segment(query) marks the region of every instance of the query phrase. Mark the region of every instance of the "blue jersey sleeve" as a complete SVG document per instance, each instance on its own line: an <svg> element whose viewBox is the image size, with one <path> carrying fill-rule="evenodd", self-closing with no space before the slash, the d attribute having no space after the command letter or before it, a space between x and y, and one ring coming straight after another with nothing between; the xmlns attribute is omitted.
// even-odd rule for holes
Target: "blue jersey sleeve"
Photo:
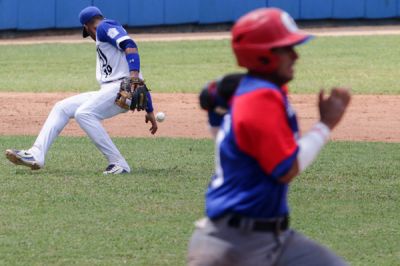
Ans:
<svg viewBox="0 0 400 266"><path fill-rule="evenodd" d="M153 105L152 102L152 98L150 93L148 90L147 94L147 98L148 100L146 109L145 109L147 113L150 113L154 111Z"/></svg>
<svg viewBox="0 0 400 266"><path fill-rule="evenodd" d="M117 48L122 49L120 45L123 41L131 39L124 28L118 22L110 20L103 20L98 26L96 31L97 37L98 40L102 42L106 42L111 44Z"/></svg>

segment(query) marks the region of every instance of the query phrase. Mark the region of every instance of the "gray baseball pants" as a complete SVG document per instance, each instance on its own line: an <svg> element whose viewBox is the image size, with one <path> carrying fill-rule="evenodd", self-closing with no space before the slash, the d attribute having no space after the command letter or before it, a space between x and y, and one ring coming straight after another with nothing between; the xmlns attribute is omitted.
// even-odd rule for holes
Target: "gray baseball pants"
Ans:
<svg viewBox="0 0 400 266"><path fill-rule="evenodd" d="M271 232L257 232L240 228L234 228L227 225L227 220L231 217L227 216L216 221L212 221L206 218L196 222L196 229L190 241L187 260L189 266L242 266L246 265L253 266L263 265L286 266L339 266L348 265L344 260L325 247L309 239L303 235L291 229L285 231L278 234Z"/></svg>

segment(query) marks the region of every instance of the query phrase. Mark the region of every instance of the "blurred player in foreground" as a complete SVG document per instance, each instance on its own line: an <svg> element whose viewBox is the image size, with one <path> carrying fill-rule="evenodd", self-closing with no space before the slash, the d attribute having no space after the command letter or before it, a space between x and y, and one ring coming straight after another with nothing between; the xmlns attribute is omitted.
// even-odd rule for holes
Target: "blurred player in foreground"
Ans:
<svg viewBox="0 0 400 266"><path fill-rule="evenodd" d="M288 185L294 178L310 166L328 140L331 131L340 121L350 101L349 90L335 87L327 98L321 90L319 97L320 119L307 134L300 138L295 113L288 102L286 85L294 76L294 65L298 58L294 47L307 41L312 37L299 30L291 17L280 9L266 8L253 11L239 19L232 29L232 46L239 65L248 69L248 73L244 75L230 75L210 84L200 97L202 106L210 111L210 124L217 128L221 122L216 138L216 170L206 194L206 211L207 217L196 222L196 229L189 244L188 261L189 265L320 265L346 265L345 261L328 249L307 238L289 227L289 210L287 202ZM234 96L229 98L233 90Z"/></svg>
<svg viewBox="0 0 400 266"><path fill-rule="evenodd" d="M152 102L150 94L145 87L140 72L140 59L136 44L128 35L126 31L118 22L104 18L98 7L91 6L82 10L78 16L83 27L83 37L91 37L96 43L97 58L96 69L96 75L101 90L84 93L67 98L54 105L34 144L29 150L6 149L6 157L15 164L30 167L33 171L44 167L45 157L50 147L56 138L67 124L71 118L75 118L77 122L107 159L108 165L103 174L121 174L130 172L130 167L113 142L102 125L101 121L127 111L127 109L146 110L145 122L151 122L150 133L155 134L157 130L157 123L154 116ZM141 93L132 98L132 94L126 91L132 86L142 88ZM125 104L126 97L130 97L129 101ZM120 97L123 92L125 97Z"/></svg>

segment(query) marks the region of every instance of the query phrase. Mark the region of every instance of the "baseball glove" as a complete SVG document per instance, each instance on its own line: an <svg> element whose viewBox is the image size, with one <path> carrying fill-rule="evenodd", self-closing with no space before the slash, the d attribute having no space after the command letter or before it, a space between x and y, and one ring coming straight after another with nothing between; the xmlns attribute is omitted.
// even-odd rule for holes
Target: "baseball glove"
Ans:
<svg viewBox="0 0 400 266"><path fill-rule="evenodd" d="M122 81L120 85L120 89L115 100L115 103L122 108L128 110L135 110L140 111L146 109L148 100L147 95L148 91L149 91L143 79L137 78L127 78Z"/></svg>
<svg viewBox="0 0 400 266"><path fill-rule="evenodd" d="M237 88L244 75L245 74L239 73L233 73L225 76L206 85L201 91L199 97L200 106L203 110L212 111L222 115L228 111L229 107L229 103Z"/></svg>

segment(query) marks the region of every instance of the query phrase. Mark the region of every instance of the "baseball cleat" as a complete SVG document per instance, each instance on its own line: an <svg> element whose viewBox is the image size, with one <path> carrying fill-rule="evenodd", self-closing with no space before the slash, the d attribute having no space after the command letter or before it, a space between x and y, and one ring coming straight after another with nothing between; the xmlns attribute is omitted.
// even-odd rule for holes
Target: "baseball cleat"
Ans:
<svg viewBox="0 0 400 266"><path fill-rule="evenodd" d="M127 171L120 166L118 165L117 165L112 164L108 166L103 173L104 175L117 174L125 174L129 172Z"/></svg>
<svg viewBox="0 0 400 266"><path fill-rule="evenodd" d="M39 164L35 159L31 153L25 150L24 150L7 149L5 153L7 159L16 165L22 165L28 167L29 167L33 170L37 170L41 168Z"/></svg>

